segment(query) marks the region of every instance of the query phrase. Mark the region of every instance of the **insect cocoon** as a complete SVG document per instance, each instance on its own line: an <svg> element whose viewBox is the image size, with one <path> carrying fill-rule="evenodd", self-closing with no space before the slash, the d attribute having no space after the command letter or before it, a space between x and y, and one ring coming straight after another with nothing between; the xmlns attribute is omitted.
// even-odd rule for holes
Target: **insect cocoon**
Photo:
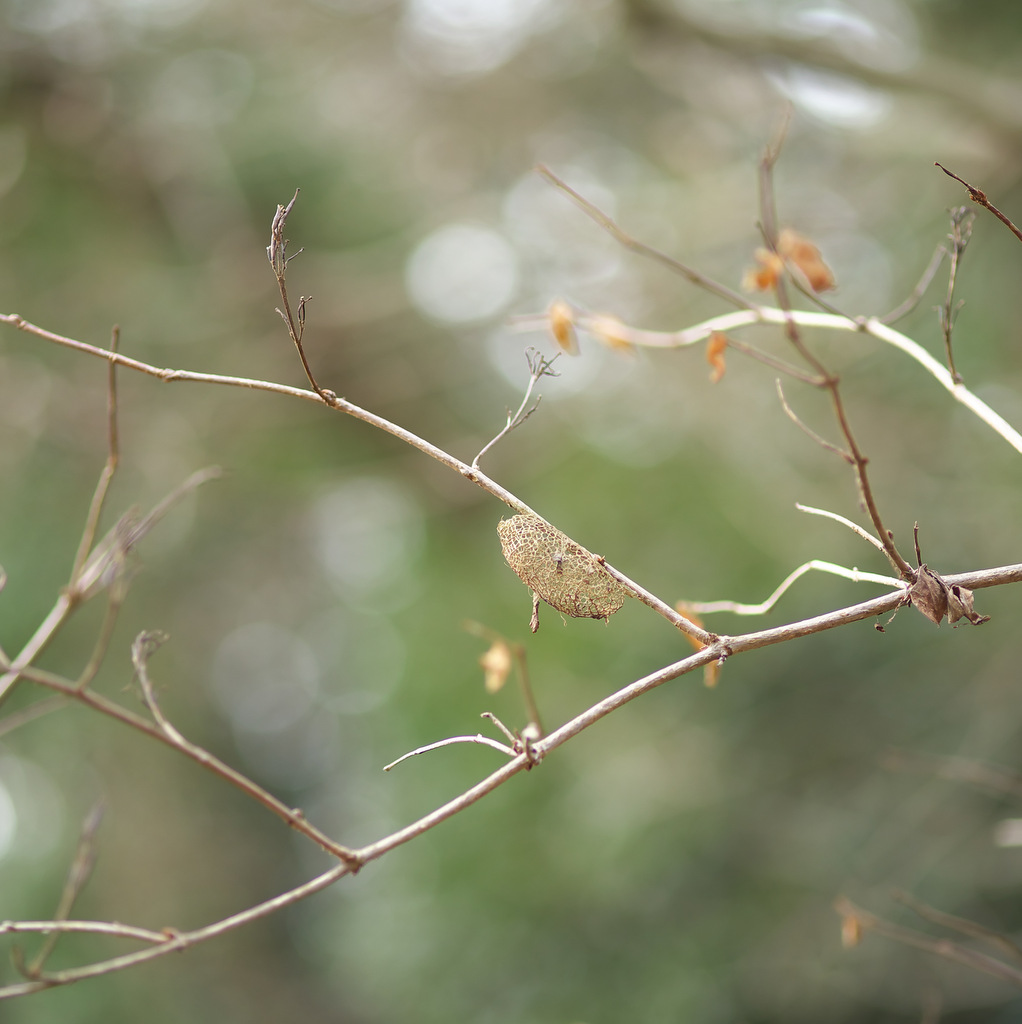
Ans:
<svg viewBox="0 0 1022 1024"><path fill-rule="evenodd" d="M621 608L628 591L611 576L596 557L549 524L532 515L518 514L506 520L502 519L497 528L504 557L509 565L519 577L538 597L557 610L569 616L605 619Z"/></svg>

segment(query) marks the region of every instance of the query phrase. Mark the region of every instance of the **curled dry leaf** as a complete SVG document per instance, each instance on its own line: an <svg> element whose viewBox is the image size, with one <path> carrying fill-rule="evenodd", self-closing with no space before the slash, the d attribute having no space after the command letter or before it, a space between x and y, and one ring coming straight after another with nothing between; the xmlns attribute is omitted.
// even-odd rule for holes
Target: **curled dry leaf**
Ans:
<svg viewBox="0 0 1022 1024"><path fill-rule="evenodd" d="M912 605L931 621L939 625L948 610L947 591L942 580L924 564L919 567L916 580L907 592Z"/></svg>
<svg viewBox="0 0 1022 1024"><path fill-rule="evenodd" d="M509 565L534 594L551 606L569 616L606 619L620 609L628 592L606 569L596 557L556 529L534 515L519 514L498 523L498 531L504 556Z"/></svg>
<svg viewBox="0 0 1022 1024"><path fill-rule="evenodd" d="M835 285L833 273L824 261L818 248L810 240L790 229L783 229L778 240L778 250L781 256L795 265L804 274L813 290L817 292L833 289Z"/></svg>
<svg viewBox="0 0 1022 1024"><path fill-rule="evenodd" d="M503 638L494 641L490 647L479 659L479 664L483 668L485 676L485 687L488 693L496 693L502 688L509 676L512 666L512 653L509 645Z"/></svg>
<svg viewBox="0 0 1022 1024"><path fill-rule="evenodd" d="M776 253L765 248L758 248L754 255L757 265L747 270L743 278L743 287L749 290L767 291L775 288L781 276L786 261L794 265L803 274L814 291L819 292L835 288L834 274L824 261L818 247L808 239L791 229L786 228L779 233Z"/></svg>
<svg viewBox="0 0 1022 1024"><path fill-rule="evenodd" d="M938 575L924 564L919 567L916 581L908 591L909 600L923 615L938 625L946 615L950 623L954 624L964 617L972 624L980 624L989 620L989 616L981 615L975 611L973 594L971 590L957 585L949 585Z"/></svg>
<svg viewBox="0 0 1022 1024"><path fill-rule="evenodd" d="M719 383L726 371L725 353L728 343L728 338L723 332L715 331L709 336L706 352L706 359L711 367L710 379L712 383Z"/></svg>
<svg viewBox="0 0 1022 1024"><path fill-rule="evenodd" d="M742 280L742 287L749 291L768 291L776 287L783 271L783 260L779 255L764 248L758 248L754 254L754 259L758 265L746 270Z"/></svg>
<svg viewBox="0 0 1022 1024"><path fill-rule="evenodd" d="M953 624L963 617L973 624L980 624L989 620L990 616L980 614L975 611L973 592L966 588L951 584L948 588L948 621Z"/></svg>
<svg viewBox="0 0 1022 1024"><path fill-rule="evenodd" d="M551 333L561 350L572 356L579 354L579 347L574 324L574 310L566 301L558 299L551 304L548 310L548 314Z"/></svg>

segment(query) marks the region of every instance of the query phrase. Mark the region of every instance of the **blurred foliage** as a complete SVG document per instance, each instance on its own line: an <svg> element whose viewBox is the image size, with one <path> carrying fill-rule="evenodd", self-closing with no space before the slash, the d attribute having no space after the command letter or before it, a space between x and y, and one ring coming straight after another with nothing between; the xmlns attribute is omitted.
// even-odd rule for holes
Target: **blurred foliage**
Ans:
<svg viewBox="0 0 1022 1024"><path fill-rule="evenodd" d="M673 329L725 310L718 301L619 248L530 170L544 161L638 236L736 287L757 243L756 161L788 100L795 113L777 176L779 217L818 242L840 283L834 301L850 313L885 313L909 293L965 194L931 165L939 158L1019 218L1022 74L1016 4L913 0L673 0L2 0L0 20L0 309L100 346L119 322L124 353L161 365L302 383L264 253L273 208L303 189L290 223L293 292L310 295L307 349L323 385L470 460L518 403L528 377L523 348L553 341L509 329L508 316L542 312L558 296L640 326ZM869 622L732 660L712 692L691 675L620 711L469 811L288 913L156 965L4 1005L4 1021L343 1022L916 1021L935 990L947 1021L1015 1020L1022 1005L1004 986L874 937L844 952L831 902L840 892L905 922L889 887L1011 933L1022 927L1022 858L994 841L996 823L1019 812L1004 798L888 764L889 749L974 758L1020 769L1016 588L980 594L988 626L937 629L905 610L880 635ZM529 595L500 558L494 500L394 439L310 405L254 392L158 381L120 373L122 460L108 515L156 502L194 469L215 462L228 469L151 535L97 687L130 702L130 638L157 626L173 636L151 663L166 711L185 734L253 775L346 844L368 843L449 799L496 766L491 750L450 747L381 774L382 765L424 742L478 730L481 710L521 723L516 694L485 695L468 617L525 643L544 718L549 727L688 650L665 622L631 602L607 625L545 613L539 634L528 636ZM538 412L486 459L489 472L568 533L665 598L761 600L796 564L815 556L883 572L875 553L833 523L799 518L795 500L861 518L848 470L794 429L777 406L771 372L730 356L727 377L711 386L701 351L619 356L584 338L581 357L559 359ZM15 826L0 861L3 918L51 915L82 819L98 796L107 801L96 870L76 915L190 928L272 896L324 866L323 858L269 815L167 750L74 708L0 737L0 778ZM901 542L919 520L925 560L946 572L1017 561L1017 458L909 362L867 338L808 336L843 381L882 509ZM27 640L64 584L105 449L104 365L7 329L0 340L0 642L12 654ZM991 218L980 217L960 274L956 360L968 383L1011 421L1022 423L1018 244ZM874 591L837 580L808 578L768 618L771 625L851 603ZM74 675L89 656L101 609L89 608L54 643L41 664ZM902 327L939 356L941 277ZM788 399L824 435L834 433L821 397L792 385ZM117 944L66 939L54 966L116 952ZM8 711L40 699L22 686ZM784 354L775 331L754 336Z"/></svg>

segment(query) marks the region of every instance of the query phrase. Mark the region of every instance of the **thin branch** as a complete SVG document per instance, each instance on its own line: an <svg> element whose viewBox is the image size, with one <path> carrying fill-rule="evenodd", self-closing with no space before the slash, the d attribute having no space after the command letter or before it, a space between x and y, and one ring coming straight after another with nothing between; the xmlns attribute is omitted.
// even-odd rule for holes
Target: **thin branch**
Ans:
<svg viewBox="0 0 1022 1024"><path fill-rule="evenodd" d="M857 930L872 931L905 945L922 950L1008 982L1022 988L1022 971L986 954L943 938L935 938L918 931L900 926L871 914L843 897L835 902L835 909L844 919L853 921Z"/></svg>
<svg viewBox="0 0 1022 1024"><path fill-rule="evenodd" d="M0 678L0 707L8 699L23 669L30 665L53 638L79 604L83 603L114 583L123 571L124 559L133 546L153 528L175 504L200 485L221 475L220 467L208 467L191 475L139 521L130 513L124 516L95 547L77 574L74 587L63 588L54 606L21 651L10 663L5 673ZM88 678L88 665L83 672L83 678Z"/></svg>
<svg viewBox="0 0 1022 1024"><path fill-rule="evenodd" d="M536 384L545 376L559 376L558 372L552 369L553 362L559 357L560 353L555 354L552 358L546 359L534 348L529 348L526 353L526 357L530 372L530 378L522 401L515 414L508 411L506 424L503 429L482 448L473 460L471 466L472 470L478 470L481 458L502 439L528 419L538 406L542 396L537 397L536 401L530 408L529 403Z"/></svg>
<svg viewBox="0 0 1022 1024"><path fill-rule="evenodd" d="M791 408L784 394L780 379L776 379L775 383L778 396L784 411L795 425L822 448L837 455L849 464L854 464L854 459L848 452L827 441L806 425L795 413Z"/></svg>
<svg viewBox="0 0 1022 1024"><path fill-rule="evenodd" d="M464 743L477 744L489 746L500 751L510 758L516 756L516 751L510 747L482 734L477 734L473 736L459 736L451 737L422 746L408 752L392 762L383 767L383 771L388 772L393 768L404 761L418 755L450 745Z"/></svg>
<svg viewBox="0 0 1022 1024"><path fill-rule="evenodd" d="M962 303L954 304L954 292L958 268L963 254L970 238L975 214L965 207L958 207L950 211L951 222L949 262L948 282L944 304L938 310L938 316L944 342L948 369L955 383L961 383L963 378L955 367L952 350L952 330Z"/></svg>
<svg viewBox="0 0 1022 1024"><path fill-rule="evenodd" d="M296 202L301 189L297 189L287 206L278 205L271 223L271 240L266 250L269 261L277 282L283 309L276 309L285 324L290 337L296 348L308 380L314 392L329 405L336 397L332 392L322 389L316 381L304 350L303 343L307 303L311 297L301 296L296 317L292 312L286 286L286 272L289 262L301 253L302 249L290 256L286 253L288 242L284 235L287 220Z"/></svg>
<svg viewBox="0 0 1022 1024"><path fill-rule="evenodd" d="M0 921L0 935L26 933L71 933L100 934L160 944L165 943L168 937L167 933L111 922L76 920L27 921L9 921Z"/></svg>
<svg viewBox="0 0 1022 1024"><path fill-rule="evenodd" d="M94 840L103 815L103 805L100 801L92 809L83 822L77 847L54 918L58 922L67 920L76 899L90 877L95 860ZM45 963L62 934L61 930L54 930L49 933L41 948L28 967L26 973L29 978L38 978Z"/></svg>
<svg viewBox="0 0 1022 1024"><path fill-rule="evenodd" d="M938 244L930 261L916 286L906 300L889 313L878 318L883 324L891 324L902 318L915 309L928 288L947 252L942 243Z"/></svg>
<svg viewBox="0 0 1022 1024"><path fill-rule="evenodd" d="M17 712L4 716L0 721L0 737L12 732L38 718L68 706L70 701L60 695L38 700ZM9 662L5 658L0 661L0 667L9 668Z"/></svg>
<svg viewBox="0 0 1022 1024"><path fill-rule="evenodd" d="M355 861L352 852L309 823L300 809L289 807L266 790L203 748L185 739L172 726L170 733L176 735L176 740L162 727L130 711L113 701L89 689L80 690L75 682L39 669L28 667L20 671L24 678L64 696L90 709L107 716L178 751L200 766L232 785L271 811L292 828L309 838L331 854L347 862Z"/></svg>
<svg viewBox="0 0 1022 1024"><path fill-rule="evenodd" d="M627 233L611 218L570 186L547 167L540 165L535 170L566 195L594 222L613 237L624 248L657 262L696 285L740 308L752 308L752 304L741 294L709 278L659 250L640 241Z"/></svg>
<svg viewBox="0 0 1022 1024"><path fill-rule="evenodd" d="M796 502L796 509L805 513L820 516L831 519L844 525L883 553L883 546L875 537L862 527L845 517L831 511L804 505Z"/></svg>
<svg viewBox="0 0 1022 1024"><path fill-rule="evenodd" d="M973 186L938 162L935 162L935 166L939 167L945 174L959 182L967 189L971 200L994 214L1018 239L1022 242L1022 231L1004 214L991 202L983 191Z"/></svg>
<svg viewBox="0 0 1022 1024"><path fill-rule="evenodd" d="M73 563L70 586L75 589L79 575L92 548L107 494L118 465L119 457L118 418L116 380L116 363L111 361L107 367L108 376L107 385L108 455L94 493L77 553ZM116 324L112 330L110 352L116 353L119 345L120 329Z"/></svg>
<svg viewBox="0 0 1022 1024"><path fill-rule="evenodd" d="M807 562L792 571L766 600L758 604L748 604L727 600L708 602L678 602L682 610L702 615L724 612L745 616L754 616L768 613L795 582L810 571L820 571L848 579L854 582L870 582L901 589L905 587L904 581L895 578L848 568L829 562L815 559ZM867 534L868 539L875 543L875 539Z"/></svg>
<svg viewBox="0 0 1022 1024"><path fill-rule="evenodd" d="M907 892L898 890L891 894L895 900L908 907L925 920L952 931L956 931L971 938L988 943L1010 958L1022 963L1022 949L1009 936L970 920L946 913L919 900Z"/></svg>

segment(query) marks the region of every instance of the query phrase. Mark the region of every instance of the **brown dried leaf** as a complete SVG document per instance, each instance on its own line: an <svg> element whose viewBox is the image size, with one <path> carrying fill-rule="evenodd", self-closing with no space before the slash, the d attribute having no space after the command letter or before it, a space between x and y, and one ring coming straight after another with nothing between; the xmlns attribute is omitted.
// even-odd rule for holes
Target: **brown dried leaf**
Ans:
<svg viewBox="0 0 1022 1024"><path fill-rule="evenodd" d="M786 261L796 266L816 292L829 290L835 287L833 273L824 261L818 248L808 239L791 229L785 228L779 234L776 253L765 248L757 249L754 256L758 266L747 270L743 278L743 287L748 290L766 291L775 288L783 272Z"/></svg>
<svg viewBox="0 0 1022 1024"><path fill-rule="evenodd" d="M841 940L843 948L849 949L857 946L861 942L863 929L861 922L858 917L853 914L843 914L841 924Z"/></svg>
<svg viewBox="0 0 1022 1024"><path fill-rule="evenodd" d="M484 669L485 677L485 685L487 692L492 694L498 692L508 679L512 666L512 654L509 644L501 639L493 642L491 646L479 659L480 666Z"/></svg>
<svg viewBox="0 0 1022 1024"><path fill-rule="evenodd" d="M778 239L778 253L795 265L804 274L813 290L817 292L833 289L835 285L833 273L824 261L818 248L810 240L790 229L783 229Z"/></svg>
<svg viewBox="0 0 1022 1024"><path fill-rule="evenodd" d="M558 299L553 302L548 310L548 314L551 332L559 347L568 354L573 356L579 354L579 347L574 325L574 310L566 301Z"/></svg>
<svg viewBox="0 0 1022 1024"><path fill-rule="evenodd" d="M594 555L542 520L532 515L519 514L498 523L498 531L505 560L520 578L538 597L559 611L569 616L606 619L620 609L628 592L606 569Z"/></svg>
<svg viewBox="0 0 1022 1024"><path fill-rule="evenodd" d="M975 611L973 594L972 590L956 585L952 585L947 588L948 594L948 618L950 623L955 623L962 617L967 618L970 623L978 625L989 620L990 616L981 615Z"/></svg>
<svg viewBox="0 0 1022 1024"><path fill-rule="evenodd" d="M751 291L767 291L775 288L783 270L783 259L775 253L762 247L754 252L754 258L759 266L747 269L742 280L742 288Z"/></svg>
<svg viewBox="0 0 1022 1024"><path fill-rule="evenodd" d="M948 594L946 586L940 578L924 564L919 567L916 580L907 592L912 605L931 621L939 625L948 611Z"/></svg>
<svg viewBox="0 0 1022 1024"><path fill-rule="evenodd" d="M710 380L713 384L720 382L726 371L726 362L724 354L728 344L728 338L723 332L715 331L709 336L706 352L706 358L711 368Z"/></svg>

